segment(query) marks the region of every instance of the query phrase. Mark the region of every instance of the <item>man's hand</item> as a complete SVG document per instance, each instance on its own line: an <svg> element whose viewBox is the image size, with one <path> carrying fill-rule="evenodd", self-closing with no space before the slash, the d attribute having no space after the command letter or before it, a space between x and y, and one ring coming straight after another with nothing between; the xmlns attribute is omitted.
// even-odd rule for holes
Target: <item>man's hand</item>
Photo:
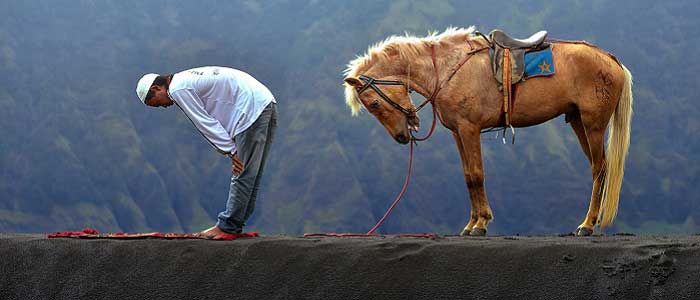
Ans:
<svg viewBox="0 0 700 300"><path fill-rule="evenodd" d="M232 160L232 168L231 170L233 175L238 176L242 173L244 169L244 165L243 165L236 152L236 154L233 155Z"/></svg>

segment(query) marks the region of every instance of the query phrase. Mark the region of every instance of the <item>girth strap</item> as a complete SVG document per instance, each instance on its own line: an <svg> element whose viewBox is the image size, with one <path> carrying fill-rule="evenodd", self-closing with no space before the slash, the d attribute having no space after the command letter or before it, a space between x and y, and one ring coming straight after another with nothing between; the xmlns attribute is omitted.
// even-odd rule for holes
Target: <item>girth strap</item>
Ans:
<svg viewBox="0 0 700 300"><path fill-rule="evenodd" d="M512 104L511 100L512 96L511 57L510 49L505 48L503 51L502 69L503 79L502 78L503 86L503 92L504 96L503 101L503 109L505 120L505 127L509 127L511 124L511 120Z"/></svg>

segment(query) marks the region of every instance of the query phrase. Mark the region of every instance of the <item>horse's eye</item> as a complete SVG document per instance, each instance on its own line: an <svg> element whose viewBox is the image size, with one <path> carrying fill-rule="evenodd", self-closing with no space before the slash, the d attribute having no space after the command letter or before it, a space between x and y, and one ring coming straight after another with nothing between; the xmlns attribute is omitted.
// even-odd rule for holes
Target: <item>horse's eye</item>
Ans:
<svg viewBox="0 0 700 300"><path fill-rule="evenodd" d="M374 100L370 105L371 108L373 109L377 109L381 106L380 105L378 100Z"/></svg>

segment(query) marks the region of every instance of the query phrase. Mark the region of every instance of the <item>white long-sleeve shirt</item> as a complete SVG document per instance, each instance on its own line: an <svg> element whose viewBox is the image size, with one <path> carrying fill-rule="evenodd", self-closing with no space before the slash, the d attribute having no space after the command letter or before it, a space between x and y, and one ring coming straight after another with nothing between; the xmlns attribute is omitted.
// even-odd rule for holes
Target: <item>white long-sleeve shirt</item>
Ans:
<svg viewBox="0 0 700 300"><path fill-rule="evenodd" d="M250 75L242 71L231 68L210 66L191 69L174 74L169 86L169 95L172 100L185 114L208 141L222 154L234 154L237 148L232 138L250 127L257 119L268 104L276 101L272 94L265 86Z"/></svg>

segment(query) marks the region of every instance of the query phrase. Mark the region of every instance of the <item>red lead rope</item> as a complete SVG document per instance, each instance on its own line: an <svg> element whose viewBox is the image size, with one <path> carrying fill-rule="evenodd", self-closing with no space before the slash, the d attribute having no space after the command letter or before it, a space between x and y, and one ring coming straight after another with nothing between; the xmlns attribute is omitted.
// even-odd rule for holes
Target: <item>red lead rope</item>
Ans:
<svg viewBox="0 0 700 300"><path fill-rule="evenodd" d="M412 168L413 154L414 144L416 144L416 141L423 141L428 139L433 133L436 126L436 121L437 115L434 106L431 105L433 113L433 119L431 127L429 131L425 136L421 138L417 138L413 136L411 142L410 141L409 159L407 175L402 189L401 191L392 204L385 213L383 217L365 234L370 235L374 233L382 224L402 198L406 191L410 180L411 172Z"/></svg>
<svg viewBox="0 0 700 300"><path fill-rule="evenodd" d="M373 234L376 229L381 225L390 214L394 208L400 201L407 189L410 179L411 171L412 167L413 153L413 149L414 143L412 140L410 143L410 155L407 174L402 190L392 204L385 213L383 217L367 232L367 236Z"/></svg>

